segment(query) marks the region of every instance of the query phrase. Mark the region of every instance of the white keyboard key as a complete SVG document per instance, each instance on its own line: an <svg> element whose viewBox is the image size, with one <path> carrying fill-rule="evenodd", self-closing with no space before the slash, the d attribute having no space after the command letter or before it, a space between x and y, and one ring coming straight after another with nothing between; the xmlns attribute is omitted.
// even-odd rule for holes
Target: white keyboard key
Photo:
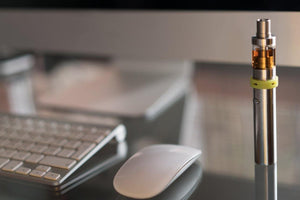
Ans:
<svg viewBox="0 0 300 200"><path fill-rule="evenodd" d="M5 135L5 131L4 130L3 131L1 127L0 130L0 137Z"/></svg>
<svg viewBox="0 0 300 200"><path fill-rule="evenodd" d="M49 172L43 177L50 180L54 180L54 181L59 179L60 178L60 174L55 173L51 172Z"/></svg>
<svg viewBox="0 0 300 200"><path fill-rule="evenodd" d="M64 147L71 148L75 149L76 148L81 144L81 142L76 140L71 140L65 144Z"/></svg>
<svg viewBox="0 0 300 200"><path fill-rule="evenodd" d="M47 173L45 172L36 170L32 170L30 174L31 176L38 177L42 177Z"/></svg>
<svg viewBox="0 0 300 200"><path fill-rule="evenodd" d="M2 146L5 146L3 147L14 149L18 147L22 144L20 141L14 140L9 140L5 142Z"/></svg>
<svg viewBox="0 0 300 200"><path fill-rule="evenodd" d="M44 138L40 135L31 135L32 139L32 141L39 143L42 143L43 139Z"/></svg>
<svg viewBox="0 0 300 200"><path fill-rule="evenodd" d="M34 143L32 142L25 142L21 144L17 149L25 151L29 151L34 145Z"/></svg>
<svg viewBox="0 0 300 200"><path fill-rule="evenodd" d="M60 147L49 146L43 153L47 155L55 155L62 150L61 149Z"/></svg>
<svg viewBox="0 0 300 200"><path fill-rule="evenodd" d="M44 156L40 154L33 154L29 156L25 161L27 162L34 163L38 163Z"/></svg>
<svg viewBox="0 0 300 200"><path fill-rule="evenodd" d="M14 139L18 137L18 135L15 131L13 132L12 132L8 135L7 136L12 139Z"/></svg>
<svg viewBox="0 0 300 200"><path fill-rule="evenodd" d="M82 140L90 142L96 142L98 143L106 136L102 134L98 134L94 133L96 134L86 134L80 139Z"/></svg>
<svg viewBox="0 0 300 200"><path fill-rule="evenodd" d="M46 137L41 137L41 140L39 140L39 143L46 144L50 144L54 139L52 137L44 136Z"/></svg>
<svg viewBox="0 0 300 200"><path fill-rule="evenodd" d="M68 142L68 140L60 138L55 138L50 144L53 146L62 146Z"/></svg>
<svg viewBox="0 0 300 200"><path fill-rule="evenodd" d="M75 150L71 149L62 149L62 151L61 151L56 155L59 156L68 158L69 157L75 153Z"/></svg>
<svg viewBox="0 0 300 200"><path fill-rule="evenodd" d="M65 124L61 124L62 128L63 129L69 131L71 127L72 126L68 123L63 123Z"/></svg>
<svg viewBox="0 0 300 200"><path fill-rule="evenodd" d="M70 139L80 139L84 134L81 132L73 132L67 137Z"/></svg>
<svg viewBox="0 0 300 200"><path fill-rule="evenodd" d="M40 165L37 167L36 166L36 170L46 172L50 171L51 167L50 166Z"/></svg>
<svg viewBox="0 0 300 200"><path fill-rule="evenodd" d="M48 166L55 167L65 169L71 169L71 167L72 167L76 164L76 160L65 158L56 157L52 156L47 156L43 158L39 163L43 165L50 165Z"/></svg>
<svg viewBox="0 0 300 200"><path fill-rule="evenodd" d="M3 147L9 142L9 139L4 139L6 140L1 140L0 142L0 146Z"/></svg>
<svg viewBox="0 0 300 200"><path fill-rule="evenodd" d="M32 137L28 134L21 134L23 135L19 135L19 139L22 140L27 141L31 141L32 139Z"/></svg>
<svg viewBox="0 0 300 200"><path fill-rule="evenodd" d="M26 175L30 173L31 169L29 168L23 167L19 167L16 171L16 173Z"/></svg>
<svg viewBox="0 0 300 200"><path fill-rule="evenodd" d="M39 163L44 165L48 165L54 167L65 169L69 169L73 166L75 165L76 161L72 159L65 158L61 158L52 156L47 156L43 158Z"/></svg>
<svg viewBox="0 0 300 200"><path fill-rule="evenodd" d="M16 153L11 157L14 159L18 160L22 160L22 161L26 159L26 158L30 156L30 153L26 152L23 152L21 151Z"/></svg>
<svg viewBox="0 0 300 200"><path fill-rule="evenodd" d="M72 128L70 128L74 131L82 132L84 129L85 128L81 125L72 125Z"/></svg>
<svg viewBox="0 0 300 200"><path fill-rule="evenodd" d="M96 146L94 143L83 143L80 147L79 145L78 151L77 149L76 153L73 154L71 158L78 160L82 159L86 154Z"/></svg>
<svg viewBox="0 0 300 200"><path fill-rule="evenodd" d="M33 141L38 137L41 135L37 132L36 133L36 128L35 130L29 131L26 133L31 137L31 141Z"/></svg>
<svg viewBox="0 0 300 200"><path fill-rule="evenodd" d="M36 153L41 153L45 151L48 147L49 146L38 144L36 144L36 145L32 147L30 151Z"/></svg>
<svg viewBox="0 0 300 200"><path fill-rule="evenodd" d="M3 151L0 151L0 155L1 157L10 158L16 153L17 153L17 151L8 149L4 149Z"/></svg>
<svg viewBox="0 0 300 200"><path fill-rule="evenodd" d="M64 132L59 132L61 133L56 136L67 138L65 137L68 137L72 134L70 132L62 131Z"/></svg>
<svg viewBox="0 0 300 200"><path fill-rule="evenodd" d="M9 161L2 169L2 170L12 172L14 171L24 163L20 161L11 160L13 161Z"/></svg>
<svg viewBox="0 0 300 200"><path fill-rule="evenodd" d="M96 146L96 144L91 142L85 142L81 144L78 148L78 149L82 150L83 149L87 149L91 150L92 148Z"/></svg>
<svg viewBox="0 0 300 200"><path fill-rule="evenodd" d="M0 168L6 164L8 161L9 163L9 159L5 158L0 158Z"/></svg>

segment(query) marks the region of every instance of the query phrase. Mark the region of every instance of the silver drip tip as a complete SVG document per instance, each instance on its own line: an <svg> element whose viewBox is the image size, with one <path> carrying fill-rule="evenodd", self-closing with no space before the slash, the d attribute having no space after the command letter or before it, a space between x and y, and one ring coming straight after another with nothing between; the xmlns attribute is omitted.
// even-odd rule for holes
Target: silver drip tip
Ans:
<svg viewBox="0 0 300 200"><path fill-rule="evenodd" d="M271 20L269 19L258 19L257 22L257 28L256 37L262 39L268 38L271 37Z"/></svg>
<svg viewBox="0 0 300 200"><path fill-rule="evenodd" d="M270 46L274 48L276 47L276 37L271 34L271 20L269 19L258 19L256 22L257 30L256 35L252 37L252 44L257 46L261 48L265 48L266 46Z"/></svg>

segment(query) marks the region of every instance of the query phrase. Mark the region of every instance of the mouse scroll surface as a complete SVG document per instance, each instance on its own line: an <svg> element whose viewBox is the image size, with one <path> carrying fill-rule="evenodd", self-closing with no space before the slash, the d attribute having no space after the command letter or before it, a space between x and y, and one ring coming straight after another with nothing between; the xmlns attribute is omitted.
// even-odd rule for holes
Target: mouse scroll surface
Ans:
<svg viewBox="0 0 300 200"><path fill-rule="evenodd" d="M132 156L120 169L115 176L113 184L117 192L128 197L142 199L154 197L160 193L165 189L191 165L200 155L201 151L190 147L175 145L154 145L145 148Z"/></svg>

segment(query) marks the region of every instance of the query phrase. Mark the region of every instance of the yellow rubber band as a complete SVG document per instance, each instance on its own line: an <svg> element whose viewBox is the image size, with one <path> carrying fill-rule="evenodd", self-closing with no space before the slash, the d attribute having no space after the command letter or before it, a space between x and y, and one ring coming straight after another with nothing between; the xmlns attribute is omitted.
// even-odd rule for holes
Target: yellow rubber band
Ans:
<svg viewBox="0 0 300 200"><path fill-rule="evenodd" d="M250 83L251 87L257 89L272 89L278 87L279 82L278 80L278 76L275 76L277 77L273 80L259 80L255 79L252 77L251 76Z"/></svg>

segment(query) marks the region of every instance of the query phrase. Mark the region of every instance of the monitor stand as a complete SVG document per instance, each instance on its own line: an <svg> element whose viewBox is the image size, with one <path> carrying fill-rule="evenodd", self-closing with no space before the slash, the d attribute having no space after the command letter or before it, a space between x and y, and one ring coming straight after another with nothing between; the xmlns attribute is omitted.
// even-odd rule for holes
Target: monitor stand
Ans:
<svg viewBox="0 0 300 200"><path fill-rule="evenodd" d="M47 109L52 109L64 111L76 111L93 114L102 114L123 117L145 117L148 119L153 119L170 106L185 94L185 90L188 84L192 64L187 61L150 60L143 60L115 59L109 66L104 68L99 76L92 80L85 82L81 82L77 85L72 86L65 90L53 93L49 92L37 99L40 108Z"/></svg>

